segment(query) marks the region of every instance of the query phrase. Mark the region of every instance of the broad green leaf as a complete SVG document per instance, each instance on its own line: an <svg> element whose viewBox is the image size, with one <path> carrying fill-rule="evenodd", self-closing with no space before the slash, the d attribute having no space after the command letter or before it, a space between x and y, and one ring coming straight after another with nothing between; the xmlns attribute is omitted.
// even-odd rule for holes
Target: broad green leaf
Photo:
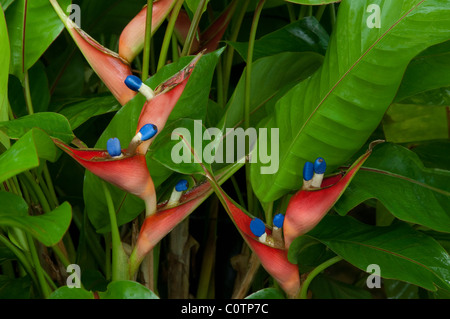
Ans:
<svg viewBox="0 0 450 319"><path fill-rule="evenodd" d="M326 51L329 39L329 35L316 19L313 17L307 17L296 21L278 30L266 35L255 41L253 55L253 62L260 58L273 55L284 52L315 52L324 55ZM248 42L226 42L234 47L245 61L247 60Z"/></svg>
<svg viewBox="0 0 450 319"><path fill-rule="evenodd" d="M7 11L5 10L16 0L1 0L0 2L1 8L2 6L3 11Z"/></svg>
<svg viewBox="0 0 450 319"><path fill-rule="evenodd" d="M17 227L29 233L43 244L47 246L51 246L56 244L60 241L70 225L71 219L71 205L67 202L63 203L51 212L36 216L28 216L28 207L25 201L20 197L14 194L7 192L0 192L0 201L2 205L0 208L0 226L6 226Z"/></svg>
<svg viewBox="0 0 450 319"><path fill-rule="evenodd" d="M383 279L383 285L386 296L389 299L419 299L418 292L418 286L409 283L396 280L387 279Z"/></svg>
<svg viewBox="0 0 450 319"><path fill-rule="evenodd" d="M22 172L39 166L39 158L51 161L55 161L57 156L57 150L52 140L43 131L34 128L24 135L6 151L0 155L0 183Z"/></svg>
<svg viewBox="0 0 450 319"><path fill-rule="evenodd" d="M203 125L201 120L181 119L172 123L166 127L167 133L159 138L152 147L155 151L149 155L163 165L174 171L187 175L196 174L204 174L204 166L210 171L212 162L214 158L214 142L221 139L222 135L212 137Z"/></svg>
<svg viewBox="0 0 450 319"><path fill-rule="evenodd" d="M450 178L450 171L439 169L425 168L417 155L405 148L394 144L385 143L377 148L365 163L335 206L336 210L342 215L346 214L353 207L370 198L375 198L381 201L391 214L402 220L422 225L439 231L450 232L450 186L448 182Z"/></svg>
<svg viewBox="0 0 450 319"><path fill-rule="evenodd" d="M300 236L293 241L289 249L288 254L288 259L291 263L298 264L300 273L305 273L310 271L322 263L326 261L335 256L335 254L331 251L322 243L310 237Z"/></svg>
<svg viewBox="0 0 450 319"><path fill-rule="evenodd" d="M223 50L218 50L209 54L204 55L197 63L181 96L168 119L166 127L179 118L205 119L209 95L209 90L217 61ZM138 120L146 98L139 94L119 110L98 140L95 147L105 149L107 140L112 137L117 137L125 148L135 134ZM99 178L87 171L86 172L83 190L87 213L91 222L97 231L107 231L110 223L105 214L107 208ZM144 208L144 204L142 200L108 184L117 212L117 219L120 226L136 217ZM168 79L191 61L193 57L184 57L177 62L164 67L153 76L147 80L146 84L153 88ZM147 155L147 163L156 188L173 172ZM166 132L163 129L155 140L155 144Z"/></svg>
<svg viewBox="0 0 450 319"><path fill-rule="evenodd" d="M426 143L422 143L411 150L418 155L420 159L423 163L425 167L432 168L437 168L445 170L450 171L450 143L449 139L444 141L435 141Z"/></svg>
<svg viewBox="0 0 450 319"><path fill-rule="evenodd" d="M110 283L107 288L106 292L98 292L99 298L102 299L159 299L158 296L149 289L137 282L131 281L116 281Z"/></svg>
<svg viewBox="0 0 450 319"><path fill-rule="evenodd" d="M408 104L400 104L394 103L389 108L383 120L383 129L387 142L403 143L443 139L449 138L449 124L447 118L448 106L428 106Z"/></svg>
<svg viewBox="0 0 450 319"><path fill-rule="evenodd" d="M0 14L0 52L3 52L0 56L0 121L8 121L8 77L9 72L8 72L10 60L10 47L6 23L3 10ZM4 144L5 146L9 146L9 142L2 132L0 135L0 143Z"/></svg>
<svg viewBox="0 0 450 319"><path fill-rule="evenodd" d="M55 290L49 297L49 299L94 299L94 297L93 293L82 288L75 288L77 287L70 288L67 286L62 286Z"/></svg>
<svg viewBox="0 0 450 319"><path fill-rule="evenodd" d="M41 56L63 29L63 25L54 11L48 0L35 0L31 1L25 0L17 0L6 10L6 16L11 46L11 55L10 72L19 78L22 83L24 74ZM60 5L65 8L72 2L69 0L61 0Z"/></svg>
<svg viewBox="0 0 450 319"><path fill-rule="evenodd" d="M249 295L244 299L286 299L284 292L282 290L275 288L264 288Z"/></svg>
<svg viewBox="0 0 450 319"><path fill-rule="evenodd" d="M30 299L30 296L32 284L31 278L28 276L17 278L11 278L5 275L0 275L0 299Z"/></svg>
<svg viewBox="0 0 450 319"><path fill-rule="evenodd" d="M450 7L442 5L442 1L437 0L425 1L421 0L377 1L381 8L380 17L382 22L380 28L372 27L367 22L373 13L366 12L367 7L374 1L345 1L340 2L336 26L330 40L324 64L315 74L293 88L277 102L275 114L269 118L267 128L279 128L279 148L280 168L276 174L260 174L261 162L251 165L251 178L255 194L263 201L272 201L301 186L303 164L320 156L326 159L331 171L348 160L355 152L361 148L379 124L386 110L395 96L405 70L410 60L420 52L432 45L448 40L448 30L450 26Z"/></svg>
<svg viewBox="0 0 450 319"><path fill-rule="evenodd" d="M39 128L46 132L50 136L60 139L66 143L70 143L74 137L72 130L68 121L63 115L51 112L43 112L41 113L37 113L19 118L12 121L0 122L0 131L3 131L9 138L16 139L20 138L29 131L34 128Z"/></svg>
<svg viewBox="0 0 450 319"><path fill-rule="evenodd" d="M340 256L361 270L366 271L369 265L375 264L380 267L380 274L381 278L395 279L411 283L435 292L438 287L443 289L450 290L450 256L434 239L414 229L400 221L390 226L378 227L364 224L350 217L332 216L328 215L311 231L305 235L316 239L323 243Z"/></svg>
<svg viewBox="0 0 450 319"><path fill-rule="evenodd" d="M262 58L253 62L252 67L250 94L251 98L250 105L252 124L257 125L255 118L260 119L261 117L260 112L264 117L266 114L264 107L270 112L274 103L291 87L295 84L311 76L320 66L323 60L322 56L316 53L308 52L286 52ZM244 70L241 77L227 105L227 110L224 116L226 123L225 127L228 128L239 126L243 123L244 113L244 105L245 83L246 71Z"/></svg>
<svg viewBox="0 0 450 319"><path fill-rule="evenodd" d="M50 95L46 73L46 69L43 63L38 61L29 69L30 93L34 112L43 112L47 111L50 99ZM10 75L10 81L8 91L10 105L15 117L21 117L28 114L24 93L22 85L17 77Z"/></svg>
<svg viewBox="0 0 450 319"><path fill-rule="evenodd" d="M59 113L65 116L68 120L73 131L74 130L90 118L96 116L108 113L117 111L122 107L115 97L111 95L90 98L80 102L64 107Z"/></svg>
<svg viewBox="0 0 450 319"><path fill-rule="evenodd" d="M311 5L320 5L332 3L336 3L342 1L340 0L286 0L284 1L298 4Z"/></svg>
<svg viewBox="0 0 450 319"><path fill-rule="evenodd" d="M446 41L446 42L435 45L422 52L412 59L405 72L403 79L394 101L399 102L406 98L422 92L443 87L448 87L450 84L450 41Z"/></svg>
<svg viewBox="0 0 450 319"><path fill-rule="evenodd" d="M339 281L334 279L319 275L311 282L310 287L312 294L312 299L371 299L372 297L369 291L362 288Z"/></svg>

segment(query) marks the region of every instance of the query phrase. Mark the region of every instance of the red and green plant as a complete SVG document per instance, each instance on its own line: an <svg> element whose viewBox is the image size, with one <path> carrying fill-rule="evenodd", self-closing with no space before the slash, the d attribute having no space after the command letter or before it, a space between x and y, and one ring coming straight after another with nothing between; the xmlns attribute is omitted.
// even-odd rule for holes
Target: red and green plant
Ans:
<svg viewBox="0 0 450 319"><path fill-rule="evenodd" d="M1 0L0 42L0 298L183 298L450 298L450 163L449 159L450 43L450 5L440 0L357 1L275 0L174 0L140 1ZM228 163L212 162L231 138L229 128L268 133L245 146L245 152ZM271 173L264 172L268 163L259 157L262 148L279 161ZM374 288L370 283L379 279L370 272L376 265L382 284ZM173 161L174 148L190 162ZM192 143L190 137L201 133L203 145ZM82 274L69 271L77 265ZM80 288L67 287L80 282Z"/></svg>

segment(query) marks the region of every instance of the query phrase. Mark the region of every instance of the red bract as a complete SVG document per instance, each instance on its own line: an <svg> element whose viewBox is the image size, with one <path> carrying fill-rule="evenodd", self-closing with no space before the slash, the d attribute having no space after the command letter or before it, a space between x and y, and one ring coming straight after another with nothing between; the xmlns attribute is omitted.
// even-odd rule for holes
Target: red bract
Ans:
<svg viewBox="0 0 450 319"><path fill-rule="evenodd" d="M119 55L126 60L130 62L142 51L144 45L146 20L147 10L147 6L144 7L127 25L122 32L119 41ZM175 0L160 0L153 3L152 8L152 25L151 32L154 33L164 20L176 2Z"/></svg>
<svg viewBox="0 0 450 319"><path fill-rule="evenodd" d="M191 213L212 193L212 189L208 183L203 183L189 191L181 196L178 206L167 208L164 202L158 206L158 211L153 215L146 218L142 226L133 252L130 257L130 271L132 277L145 256L153 249L155 245L173 229L177 225L182 221Z"/></svg>
<svg viewBox="0 0 450 319"><path fill-rule="evenodd" d="M189 78L196 64L203 54L199 53L191 62L191 63L168 80L157 87L154 91L156 95L145 103L143 107L138 121L137 132L141 129L142 126L148 123L154 123L158 128L158 134L162 131L170 114L172 111L185 88ZM145 154L152 143L152 139L148 141L144 142L138 146L137 151L140 154Z"/></svg>
<svg viewBox="0 0 450 319"><path fill-rule="evenodd" d="M281 287L290 298L296 296L300 288L300 280L298 266L289 262L287 258L287 250L283 249L283 247L273 247L260 242L250 230L250 223L252 219L249 215L232 200L221 190L220 190L227 207L227 211L244 239L260 260L262 265L271 276L279 283ZM271 234L271 230L266 227L266 232L269 236Z"/></svg>
<svg viewBox="0 0 450 319"><path fill-rule="evenodd" d="M55 10L82 53L94 71L104 83L122 106L126 103L137 94L129 90L123 82L126 77L132 74L130 65L126 60L122 58L116 53L104 47L96 41L76 25L73 21L68 18L55 0L50 0Z"/></svg>
<svg viewBox="0 0 450 319"><path fill-rule="evenodd" d="M88 149L75 149L70 147L57 139L53 139L55 144L79 163L88 170L102 179L126 191L139 197L145 201L147 213L150 214L156 210L156 198L154 185L147 166L145 156L137 154L132 155L128 155L126 150L122 150L123 156L119 157L111 157L106 150Z"/></svg>
<svg viewBox="0 0 450 319"><path fill-rule="evenodd" d="M315 227L333 206L337 201L350 183L352 179L362 165L371 153L371 147L366 153L357 159L353 165L349 168L345 174L341 173L325 178L322 183L321 188L317 189L302 189L295 194L290 200L287 208L283 227L284 231L284 242L287 250L294 239L306 233Z"/></svg>

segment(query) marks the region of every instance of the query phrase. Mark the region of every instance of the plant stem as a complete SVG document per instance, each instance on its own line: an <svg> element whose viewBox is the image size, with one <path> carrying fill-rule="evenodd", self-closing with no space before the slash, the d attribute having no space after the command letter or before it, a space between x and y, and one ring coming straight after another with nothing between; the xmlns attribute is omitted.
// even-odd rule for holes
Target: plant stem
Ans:
<svg viewBox="0 0 450 319"><path fill-rule="evenodd" d="M287 6L290 22L291 23L296 21L295 14L294 5L292 3L288 3L286 4Z"/></svg>
<svg viewBox="0 0 450 319"><path fill-rule="evenodd" d="M164 66L166 62L167 54L170 42L171 42L174 26L180 10L183 4L184 0L178 0L173 9L168 23L164 37L158 62L157 66L157 70L159 70Z"/></svg>
<svg viewBox="0 0 450 319"><path fill-rule="evenodd" d="M208 295L209 286L212 279L212 273L213 271L216 253L216 233L218 210L218 202L217 198L214 198L211 203L211 207L210 211L208 237L206 241L206 245L205 250L203 256L201 269L197 292L197 299L206 299Z"/></svg>
<svg viewBox="0 0 450 319"><path fill-rule="evenodd" d="M38 185L34 178L29 171L25 171L23 174L28 183L28 184L32 189L42 207L44 213L47 213L51 211L51 209L46 197L43 192L41 188Z"/></svg>
<svg viewBox="0 0 450 319"><path fill-rule="evenodd" d="M28 234L26 234L31 255L38 281L44 298L48 298L51 294L51 290L45 278L44 272L40 264L40 262L36 248L32 237Z"/></svg>
<svg viewBox="0 0 450 319"><path fill-rule="evenodd" d="M260 0L255 10L251 28L250 33L247 56L246 72L245 81L244 104L244 130L248 129L250 126L250 112L251 90L251 82L252 62L254 46L257 28L261 12L265 2L265 0ZM253 203L254 197L251 183L250 178L250 167L249 163L246 163L246 178L248 210L251 215L254 211L254 207ZM250 146L250 143L247 144Z"/></svg>
<svg viewBox="0 0 450 319"><path fill-rule="evenodd" d="M207 1L208 0L200 0L192 21L185 41L181 55L182 56L188 56L190 53L193 41L196 35L198 26Z"/></svg>
<svg viewBox="0 0 450 319"><path fill-rule="evenodd" d="M38 282L34 272L33 272L31 264L28 261L26 257L22 252L20 249L19 249L13 244L2 234L0 234L0 242L6 247L10 249L17 258L22 265L30 276L35 284L38 285Z"/></svg>
<svg viewBox="0 0 450 319"><path fill-rule="evenodd" d="M152 27L152 18L153 0L147 0L147 4L146 25L145 30L144 47L143 56L142 77L142 81L144 81L148 78L149 74L150 54L151 45Z"/></svg>
<svg viewBox="0 0 450 319"><path fill-rule="evenodd" d="M334 3L331 3L330 6L330 23L332 27L332 30L334 30L336 22L336 16L335 7Z"/></svg>
<svg viewBox="0 0 450 319"><path fill-rule="evenodd" d="M34 114L31 96L30 88L28 71L27 70L24 74L24 93L26 105L29 115Z"/></svg>
<svg viewBox="0 0 450 319"><path fill-rule="evenodd" d="M118 228L114 206L111 195L105 183L102 182L103 189L105 194L107 204L111 227L112 251L112 281L123 280L127 279L127 257L122 245Z"/></svg>
<svg viewBox="0 0 450 319"><path fill-rule="evenodd" d="M226 54L224 58L223 75L224 73L223 88L224 92L223 93L224 98L227 99L228 95L229 80L230 80L232 64L233 61L234 49L232 46L228 46ZM231 41L236 41L241 27L242 22L246 12L247 7L250 1L251 0L245 0L240 10L238 10L239 13L235 21L232 26L231 31L231 35L229 39Z"/></svg>
<svg viewBox="0 0 450 319"><path fill-rule="evenodd" d="M335 256L316 267L315 269L310 272L303 284L299 293L299 299L307 299L307 294L309 286L313 279L321 272L332 265L342 260L343 258L339 256Z"/></svg>
<svg viewBox="0 0 450 319"><path fill-rule="evenodd" d="M321 5L317 10L315 17L318 21L320 21L324 12L326 8L326 5Z"/></svg>

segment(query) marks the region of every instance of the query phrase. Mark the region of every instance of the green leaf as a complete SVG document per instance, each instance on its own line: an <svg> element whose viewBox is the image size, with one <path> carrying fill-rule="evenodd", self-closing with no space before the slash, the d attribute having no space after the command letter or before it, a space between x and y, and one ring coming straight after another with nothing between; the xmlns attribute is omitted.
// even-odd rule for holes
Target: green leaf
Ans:
<svg viewBox="0 0 450 319"><path fill-rule="evenodd" d="M221 49L203 56L197 63L181 96L169 117L165 127L167 127L174 121L180 118L188 118L205 120L210 88L215 67L219 57L223 50ZM94 146L105 150L107 140L111 137L118 137L125 147L135 134L138 120L146 98L139 94L117 112ZM103 232L109 229L109 221L105 214L107 208L102 189L99 184L101 180L90 172L86 171L83 189L84 197L88 216L96 230ZM111 193L117 212L117 223L121 225L134 219L145 208L142 200L108 184L107 186ZM188 64L194 57L183 57L178 62L167 65L146 81L146 84L153 88L168 79ZM147 163L156 188L173 173L170 170L147 155ZM168 130L162 130L153 143L157 143L158 139L166 134Z"/></svg>
<svg viewBox="0 0 450 319"><path fill-rule="evenodd" d="M430 46L447 40L450 26L450 8L437 0L425 1L418 0L388 1L381 2L381 28L369 28L367 22L372 13L365 10L373 1L344 1L340 3L334 32L331 37L324 64L315 74L293 88L277 102L275 114L269 118L267 128L279 128L279 148L280 168L276 174L260 174L261 163L251 164L251 178L255 194L263 201L272 201L291 191L298 189L302 181L301 168L306 161L310 161L320 156L326 159L330 172L348 160L355 152L361 148L379 124L385 112L395 95L409 61L420 52Z"/></svg>
<svg viewBox="0 0 450 319"><path fill-rule="evenodd" d="M412 59L406 70L401 84L395 98L395 102L400 102L406 98L428 90L436 89L450 86L450 41L446 41L446 42L435 45L425 50Z"/></svg>
<svg viewBox="0 0 450 319"><path fill-rule="evenodd" d="M90 98L80 102L72 104L63 108L59 113L65 116L68 120L73 131L74 130L86 121L92 117L112 112L116 112L122 107L115 97L111 95Z"/></svg>
<svg viewBox="0 0 450 319"><path fill-rule="evenodd" d="M47 111L50 99L50 95L46 73L46 69L43 63L38 60L29 70L30 92L34 113ZM11 75L8 92L10 104L15 117L20 117L28 114L22 85L17 77Z"/></svg>
<svg viewBox="0 0 450 319"><path fill-rule="evenodd" d="M244 299L286 299L284 292L282 290L275 288L264 288L249 295Z"/></svg>
<svg viewBox="0 0 450 319"><path fill-rule="evenodd" d="M396 280L384 279L383 284L384 290L388 299L419 299L418 292L418 286L409 283Z"/></svg>
<svg viewBox="0 0 450 319"><path fill-rule="evenodd" d="M11 278L4 275L0 275L0 299L30 299L31 288L32 284L30 277L27 276L19 278Z"/></svg>
<svg viewBox="0 0 450 319"><path fill-rule="evenodd" d="M383 128L387 142L402 143L425 141L430 140L445 139L449 137L449 124L447 118L448 106L429 106L405 104L398 104L394 103L389 108L383 120Z"/></svg>
<svg viewBox="0 0 450 319"><path fill-rule="evenodd" d="M62 286L64 287L60 287L56 290L50 295L49 299L94 299L94 297L93 293L82 288L75 288L77 287L70 288L67 286Z"/></svg>
<svg viewBox="0 0 450 319"><path fill-rule="evenodd" d="M336 3L342 1L340 0L285 0L288 2L300 4L309 5L320 5L332 3Z"/></svg>
<svg viewBox="0 0 450 319"><path fill-rule="evenodd" d="M34 128L39 128L46 132L50 136L60 139L66 143L70 143L74 137L72 130L68 121L63 115L51 112L43 112L41 113L37 113L19 118L12 121L0 122L0 131L3 131L9 138L14 139L20 138L29 131Z"/></svg>
<svg viewBox="0 0 450 319"><path fill-rule="evenodd" d="M252 69L250 90L251 102L250 100L251 122L256 125L261 117L258 113L262 113L263 117L273 111L273 106L278 99L290 88L295 84L311 76L322 64L323 58L320 54L309 52L286 52L262 58L252 63ZM244 70L241 77L227 105L227 110L224 116L226 122L225 127L228 128L239 126L243 123L244 113L244 105L245 83L246 71Z"/></svg>
<svg viewBox="0 0 450 319"><path fill-rule="evenodd" d="M445 170L450 171L450 140L444 141L437 141L422 143L413 148L412 147L412 151L418 155L420 159L423 163L425 167L434 168L439 168Z"/></svg>
<svg viewBox="0 0 450 319"><path fill-rule="evenodd" d="M3 11L7 11L6 10L10 5L10 4L14 2L16 0L1 0L0 2L1 8L2 6Z"/></svg>
<svg viewBox="0 0 450 319"><path fill-rule="evenodd" d="M375 149L371 156L365 163L335 206L336 210L342 215L346 214L353 207L370 198L375 198L381 201L391 214L402 220L426 226L439 231L450 232L450 186L448 182L450 177L450 171L439 169L425 168L417 155L405 148L394 144L384 143Z"/></svg>
<svg viewBox="0 0 450 319"><path fill-rule="evenodd" d="M48 213L36 216L28 216L28 207L25 201L20 197L14 194L7 192L0 192L0 200L3 204L0 208L0 226L6 226L17 227L29 233L46 246L51 246L56 244L60 241L70 225L71 219L71 207L69 203L65 202L52 211Z"/></svg>
<svg viewBox="0 0 450 319"><path fill-rule="evenodd" d="M10 147L7 151L0 155L0 183L20 173L35 167L39 167L39 158L51 161L55 161L57 156L57 150L52 140L43 131L36 129L32 129Z"/></svg>
<svg viewBox="0 0 450 319"><path fill-rule="evenodd" d="M151 148L155 150L149 155L163 165L174 171L187 175L196 174L204 174L204 166L210 171L212 162L214 158L214 151L205 149L205 147L210 148L214 143L221 139L222 135L212 138L200 120L181 119L172 123L166 127L167 133L159 138ZM212 141L207 144L207 140Z"/></svg>
<svg viewBox="0 0 450 319"><path fill-rule="evenodd" d="M338 281L334 279L319 275L311 282L310 287L312 294L312 299L371 299L372 297L369 291L365 290L362 288L347 284L343 282Z"/></svg>
<svg viewBox="0 0 450 319"><path fill-rule="evenodd" d="M152 292L152 291L141 284L133 281L114 281L109 284L107 290L104 292L98 292L100 299L159 299L157 295Z"/></svg>
<svg viewBox="0 0 450 319"><path fill-rule="evenodd" d="M306 273L310 271L319 265L335 256L335 254L331 251L322 243L310 237L304 236L300 236L291 243L289 248L288 255L288 259L291 263L299 265L299 271L302 273Z"/></svg>
<svg viewBox="0 0 450 319"><path fill-rule="evenodd" d="M296 21L284 27L262 37L254 42L253 62L260 58L273 55L284 52L316 52L323 55L325 54L329 40L329 35L317 20L313 17L307 17ZM245 61L247 60L248 42L229 42L228 43L234 47Z"/></svg>
<svg viewBox="0 0 450 319"><path fill-rule="evenodd" d="M8 121L8 72L10 60L10 48L9 39L7 33L7 28L3 10L0 14L0 52L3 52L0 56L0 121ZM9 146L9 142L2 132L0 134L0 142L6 146Z"/></svg>
<svg viewBox="0 0 450 319"><path fill-rule="evenodd" d="M56 14L48 0L35 0L31 1L25 0L17 0L6 10L6 16L11 46L11 55L10 72L19 78L22 83L24 74L41 56L63 29L63 25ZM60 4L64 9L72 2L69 0L61 0Z"/></svg>
<svg viewBox="0 0 450 319"><path fill-rule="evenodd" d="M429 290L435 291L439 287L450 291L450 256L434 239L414 229L402 222L398 222L390 226L382 227L370 226L357 221L350 217L326 216L314 229L305 235L316 239L323 243L340 256L361 270L366 271L369 265L375 264L380 267L380 276L384 278L396 279L414 284Z"/></svg>

